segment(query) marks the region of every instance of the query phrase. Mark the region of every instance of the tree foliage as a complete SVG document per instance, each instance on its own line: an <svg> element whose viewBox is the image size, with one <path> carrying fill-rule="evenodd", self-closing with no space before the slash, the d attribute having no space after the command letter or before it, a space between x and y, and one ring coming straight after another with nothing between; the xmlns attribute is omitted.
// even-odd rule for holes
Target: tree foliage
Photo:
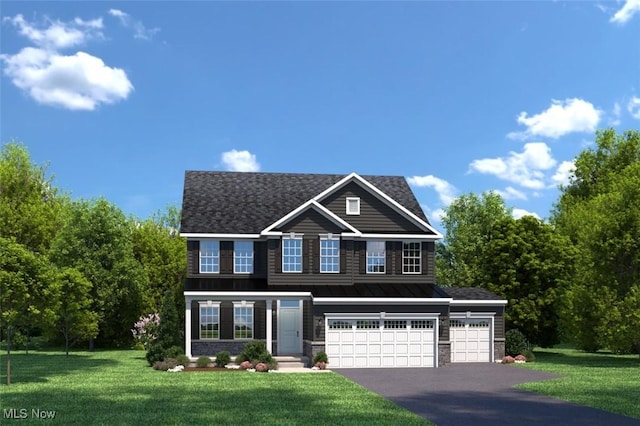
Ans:
<svg viewBox="0 0 640 426"><path fill-rule="evenodd" d="M453 201L445 210L445 214L442 221L446 233L444 243L439 243L436 248L436 271L438 284L445 286L463 287L479 285L480 258L485 245L491 236L493 227L499 220L511 217L511 210L505 207L504 201L500 195L494 192L485 192L479 196L473 193L465 194Z"/></svg>
<svg viewBox="0 0 640 426"><path fill-rule="evenodd" d="M99 329L98 340L107 345L128 345L131 341L130 327L138 318L142 310L142 291L147 279L143 268L134 256L133 249L131 224L117 207L102 198L96 201L78 201L71 204L62 227L53 241L50 255L53 262L60 267L72 267L81 272L92 283L93 310L99 314Z"/></svg>
<svg viewBox="0 0 640 426"><path fill-rule="evenodd" d="M579 347L588 351L607 347L615 352L627 352L640 342L640 132L632 130L618 135L613 129L597 132L596 147L585 150L576 159L575 178L565 187L555 208L553 219L559 230L573 241L579 252L576 274L564 304L563 323L567 333Z"/></svg>
<svg viewBox="0 0 640 426"><path fill-rule="evenodd" d="M160 361L169 356L176 356L173 354L169 354L174 348L183 346L182 332L181 332L176 300L171 290L167 290L163 298L159 315L160 319L157 329L157 338L150 343L149 351L147 353L147 359L150 365L157 361Z"/></svg>
<svg viewBox="0 0 640 426"><path fill-rule="evenodd" d="M16 143L9 143L4 146L0 153L0 236L13 239L31 250L44 253L47 249L60 223L60 212L66 200L52 184L52 178L47 176L46 167L32 163L29 153L23 145Z"/></svg>
<svg viewBox="0 0 640 426"><path fill-rule="evenodd" d="M525 216L520 219L505 218L495 224L490 237L482 252L480 266L480 285L508 300L505 312L506 327L520 329L530 342L545 347L551 346L559 341L558 318L557 314L560 304L560 299L573 276L575 252L568 238L556 233L552 226L532 216Z"/></svg>

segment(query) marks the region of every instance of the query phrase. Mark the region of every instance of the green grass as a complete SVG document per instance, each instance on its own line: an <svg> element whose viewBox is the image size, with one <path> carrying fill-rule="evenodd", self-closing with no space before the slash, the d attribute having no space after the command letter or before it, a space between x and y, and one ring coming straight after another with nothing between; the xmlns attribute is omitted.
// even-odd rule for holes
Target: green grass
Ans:
<svg viewBox="0 0 640 426"><path fill-rule="evenodd" d="M142 351L120 351L74 352L68 358L58 352L30 351L29 356L22 352L12 353L12 385L6 386L6 357L1 356L0 423L5 423L7 409L26 410L27 418L19 424L42 423L31 417L33 409L56 411L55 419L46 421L52 424L223 424L246 425L258 424L299 425L354 425L358 424L419 425L430 424L423 419L335 373L301 374L288 373L272 374L241 372L194 372L172 373L155 371L148 367Z"/></svg>
<svg viewBox="0 0 640 426"><path fill-rule="evenodd" d="M573 349L562 349L555 348L535 350L536 362L523 364L523 367L560 374L566 377L547 381L524 384L516 387L523 389L584 405L640 419L640 360L638 355L628 355L622 356L605 353L586 353Z"/></svg>

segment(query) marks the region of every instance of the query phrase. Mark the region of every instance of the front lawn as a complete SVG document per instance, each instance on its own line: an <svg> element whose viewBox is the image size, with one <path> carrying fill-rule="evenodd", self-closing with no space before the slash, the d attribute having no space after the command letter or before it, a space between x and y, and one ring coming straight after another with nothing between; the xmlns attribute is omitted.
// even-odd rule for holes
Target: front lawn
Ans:
<svg viewBox="0 0 640 426"><path fill-rule="evenodd" d="M516 387L584 405L640 419L640 360L637 355L616 356L608 353L586 353L573 349L562 349L554 348L535 350L537 362L524 364L524 367L563 375L564 377L560 379L524 384Z"/></svg>
<svg viewBox="0 0 640 426"><path fill-rule="evenodd" d="M424 425L428 422L335 373L298 374L292 373L258 373L194 372L172 373L155 371L148 367L142 351L121 351L73 352L68 359L62 353L33 351L26 355L22 352L12 353L12 386L6 386L6 359L4 353L0 359L0 394L0 423L4 423L9 417L26 417L25 422L42 422L34 417L39 409L42 413L55 411L55 417L46 423L67 424L259 424L300 425L326 424L346 425L355 424Z"/></svg>

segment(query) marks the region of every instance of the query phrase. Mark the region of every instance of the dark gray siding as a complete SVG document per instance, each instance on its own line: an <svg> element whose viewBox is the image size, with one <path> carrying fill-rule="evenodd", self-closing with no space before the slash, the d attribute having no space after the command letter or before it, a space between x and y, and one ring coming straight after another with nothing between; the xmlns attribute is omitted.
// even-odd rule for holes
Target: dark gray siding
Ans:
<svg viewBox="0 0 640 426"><path fill-rule="evenodd" d="M234 242L229 240L224 240L220 241L220 250L219 254L220 272L213 274L199 274L199 252L200 242L197 240L189 240L187 243L187 278L204 278L217 279L228 278L245 279L266 278L267 272L267 241L254 241L254 262L252 274L234 274Z"/></svg>
<svg viewBox="0 0 640 426"><path fill-rule="evenodd" d="M330 195L321 203L335 214L355 227L361 232L370 233L425 233L419 228L384 202L357 184L352 182L346 185L338 191ZM346 215L346 197L360 197L360 215Z"/></svg>
<svg viewBox="0 0 640 426"><path fill-rule="evenodd" d="M276 230L284 232L294 232L314 235L330 233L340 233L343 229L325 217L314 209L311 208L297 216Z"/></svg>

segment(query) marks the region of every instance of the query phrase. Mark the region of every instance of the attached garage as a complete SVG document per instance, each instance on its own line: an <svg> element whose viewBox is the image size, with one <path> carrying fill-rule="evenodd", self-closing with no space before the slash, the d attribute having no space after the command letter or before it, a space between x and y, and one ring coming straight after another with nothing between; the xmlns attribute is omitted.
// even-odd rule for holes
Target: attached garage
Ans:
<svg viewBox="0 0 640 426"><path fill-rule="evenodd" d="M491 362L493 342L492 334L492 322L493 318L452 318L450 322L451 358L451 362Z"/></svg>
<svg viewBox="0 0 640 426"><path fill-rule="evenodd" d="M326 316L326 352L330 361L331 368L378 368L411 367L437 367L437 330L438 324L437 317L424 317L372 318L355 318Z"/></svg>

